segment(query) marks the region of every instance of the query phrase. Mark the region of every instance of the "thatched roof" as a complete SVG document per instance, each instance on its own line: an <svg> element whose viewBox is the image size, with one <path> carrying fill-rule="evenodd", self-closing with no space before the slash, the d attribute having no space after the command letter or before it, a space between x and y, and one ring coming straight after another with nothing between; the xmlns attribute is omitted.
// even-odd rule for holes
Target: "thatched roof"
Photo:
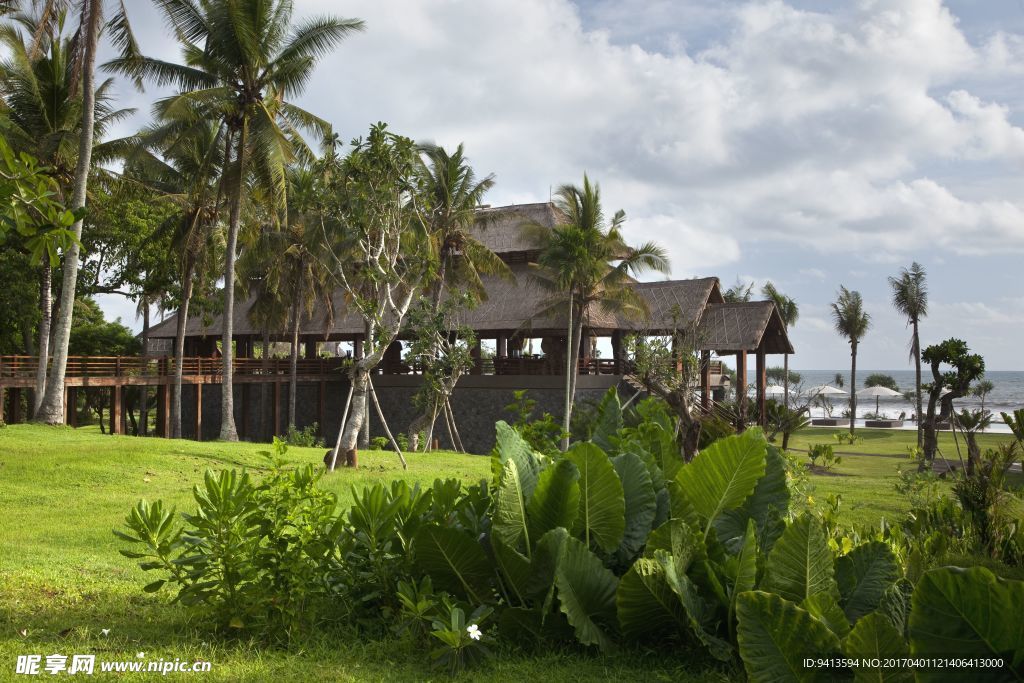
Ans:
<svg viewBox="0 0 1024 683"><path fill-rule="evenodd" d="M609 334L615 330L666 334L678 327L696 327L702 348L724 352L755 351L764 340L767 353L793 352L780 317L772 302L724 304L717 277L634 284L635 290L648 306L648 314L639 319L605 312L595 303L587 313L587 325L597 334ZM538 248L520 227L526 221L554 227L560 218L557 210L550 202L482 209L475 235L488 247L508 261L514 277L510 279L492 276L482 278L488 298L472 310L464 312L459 321L485 336L518 331L528 336L563 336L568 325L567 310L547 316L538 315L550 295L537 281L524 257ZM314 338L349 339L364 332L362 317L346 304L344 293L340 290L333 295L334 319L329 322L326 307L319 310L301 326L301 335ZM259 337L263 334L249 319L248 312L253 302L251 298L236 303L234 315L234 333L239 336ZM222 332L222 318L215 315L208 324L193 316L187 323L186 335L190 337L219 337ZM150 338L174 338L176 315L150 329ZM274 337L284 338L283 330Z"/></svg>

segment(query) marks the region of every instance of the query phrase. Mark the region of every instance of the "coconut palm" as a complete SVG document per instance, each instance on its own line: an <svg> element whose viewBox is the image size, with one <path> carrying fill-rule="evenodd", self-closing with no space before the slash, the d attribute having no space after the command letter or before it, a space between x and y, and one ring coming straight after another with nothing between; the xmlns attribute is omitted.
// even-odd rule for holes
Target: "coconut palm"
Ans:
<svg viewBox="0 0 1024 683"><path fill-rule="evenodd" d="M82 123L82 101L75 72L77 65L72 58L75 53L73 38L62 36L64 17L62 12L58 22L46 26L36 18L26 15L16 15L14 23L0 27L0 42L7 55L0 65L0 99L2 103L5 136L15 151L28 153L46 167L48 174L55 178L61 194L60 200L71 194ZM40 310L38 351L40 359L49 358L52 303L52 263L43 255L36 264L40 270ZM95 137L100 139L107 128L133 112L127 109L116 110L112 107L110 93L112 83L109 79L98 87L95 96ZM38 366L34 399L33 413L38 412L45 394L48 364L42 359ZM94 157L108 158L116 144L94 145Z"/></svg>
<svg viewBox="0 0 1024 683"><path fill-rule="evenodd" d="M912 336L910 342L910 356L915 365L915 386L917 421L917 441L919 448L922 444L922 419L923 411L921 361L921 353L919 333L919 325L920 319L927 316L928 308L928 295L925 269L920 264L913 262L910 268L902 269L899 277L889 277L888 281L893 292L893 304L897 311L904 315L912 329Z"/></svg>
<svg viewBox="0 0 1024 683"><path fill-rule="evenodd" d="M584 319L593 305L598 305L605 311L636 315L645 311L645 305L632 287L632 276L650 270L665 273L669 272L669 261L664 249L651 242L635 247L627 246L622 233L626 213L619 209L609 221L603 212L599 186L584 175L583 186L562 185L555 194L555 205L564 218L563 222L551 228L535 224L525 225L542 247L537 262L537 281L552 294L538 313L543 316L556 315L568 306L565 409L563 427L568 435L578 371L578 360ZM563 438L563 448L567 447L568 439Z"/></svg>
<svg viewBox="0 0 1024 683"><path fill-rule="evenodd" d="M171 198L176 210L159 229L171 232L171 244L180 257L180 299L174 345L174 374L170 411L170 437L181 437L181 402L185 332L191 303L197 282L210 282L209 271L222 238L219 211L226 131L217 121L199 121L186 117L162 121L142 131L136 138L136 147L126 161L126 176L134 178Z"/></svg>
<svg viewBox="0 0 1024 683"><path fill-rule="evenodd" d="M723 298L726 303L739 303L748 302L752 300L754 282L746 283L737 278L737 281L729 288L723 292Z"/></svg>
<svg viewBox="0 0 1024 683"><path fill-rule="evenodd" d="M800 316L798 306L794 299L783 294L777 290L773 283L769 281L762 288L763 295L774 303L787 330L795 324ZM787 409L789 405L789 384L788 351L784 356L784 405Z"/></svg>
<svg viewBox="0 0 1024 683"><path fill-rule="evenodd" d="M123 0L114 3L114 10L106 20L104 0L45 0L36 4L41 6L36 39L49 32L51 36L57 33L52 27L63 17L66 10L73 7L78 15L78 26L70 44L73 49L69 59L74 66L72 72L75 76L71 96L81 94L81 121L70 208L76 211L86 207L87 187L91 169L97 109L95 77L96 58L101 34L105 29L122 60L131 61L138 56L138 47L132 34ZM64 416L64 383L76 293L83 222L81 217L72 226L74 240L64 254L61 296L53 337L53 360L46 382L45 394L34 419L51 424L63 423Z"/></svg>
<svg viewBox="0 0 1024 683"><path fill-rule="evenodd" d="M479 181L465 156L462 143L451 153L438 145L422 144L422 174L425 185L426 220L430 246L437 256L438 271L433 284L433 300L435 312L439 307L445 285L457 284L478 298L486 297L481 275L498 274L510 277L511 271L498 256L475 237L473 230L480 217L478 211L485 195L494 185L494 175L489 175Z"/></svg>
<svg viewBox="0 0 1024 683"><path fill-rule="evenodd" d="M174 85L180 91L158 104L163 113L189 109L204 118L221 122L227 129L230 162L225 185L229 211L224 277L222 405L220 439L237 440L233 404L233 329L235 272L243 204L249 187L258 184L277 210L284 206L287 193L286 168L295 158L313 158L299 130L315 132L322 140L331 134L330 124L289 101L307 85L318 60L348 35L363 28L362 21L329 17L311 18L292 28L292 0L268 0L264 2L234 2L227 0L157 0L157 4L174 30L183 52L183 65L151 58L119 59L108 65L113 69L163 85Z"/></svg>
<svg viewBox="0 0 1024 683"><path fill-rule="evenodd" d="M832 315L835 329L842 336L847 339L851 347L850 404L850 433L855 431L856 406L856 361L858 345L870 327L871 317L864 311L862 298L859 292L849 290L844 286L840 286L836 302L831 303Z"/></svg>

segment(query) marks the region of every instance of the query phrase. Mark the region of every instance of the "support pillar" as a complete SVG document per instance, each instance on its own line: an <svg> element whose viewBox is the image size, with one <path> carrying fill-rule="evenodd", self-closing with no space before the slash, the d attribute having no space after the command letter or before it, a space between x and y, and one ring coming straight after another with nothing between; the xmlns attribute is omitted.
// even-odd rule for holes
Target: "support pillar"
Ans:
<svg viewBox="0 0 1024 683"><path fill-rule="evenodd" d="M320 380L318 386L318 434L321 438L325 436L326 394L326 380Z"/></svg>
<svg viewBox="0 0 1024 683"><path fill-rule="evenodd" d="M710 373L711 355L711 351L701 351L700 377L701 387L701 410L706 413L710 411L711 407Z"/></svg>
<svg viewBox="0 0 1024 683"><path fill-rule="evenodd" d="M761 427L765 427L767 423L766 392L766 358L763 346L757 350L755 366L756 370L756 396L758 416L758 423Z"/></svg>
<svg viewBox="0 0 1024 683"><path fill-rule="evenodd" d="M170 386L166 384L157 386L157 435L164 438L168 438L170 434L170 416L169 412L170 402Z"/></svg>
<svg viewBox="0 0 1024 683"><path fill-rule="evenodd" d="M739 426L741 430L745 429L747 420L747 351L739 351L736 355L737 360L736 367L737 382L736 383L737 405L739 416Z"/></svg>
<svg viewBox="0 0 1024 683"><path fill-rule="evenodd" d="M195 439L198 441L202 441L202 415L203 401L202 390L203 384L200 382L195 384L196 390L195 428Z"/></svg>
<svg viewBox="0 0 1024 683"><path fill-rule="evenodd" d="M508 336L504 334L499 334L496 343L496 357L504 359L508 357Z"/></svg>
<svg viewBox="0 0 1024 683"><path fill-rule="evenodd" d="M11 405L10 413L11 415L11 422L14 424L22 422L21 391L20 387L13 387L9 389Z"/></svg>
<svg viewBox="0 0 1024 683"><path fill-rule="evenodd" d="M273 422L271 432L271 436L279 436L281 393L281 383L277 381L274 382L273 399Z"/></svg>
<svg viewBox="0 0 1024 683"><path fill-rule="evenodd" d="M240 428L239 438L246 439L250 436L249 427L250 389L251 385L248 383L241 383L241 408L242 414L239 422Z"/></svg>
<svg viewBox="0 0 1024 683"><path fill-rule="evenodd" d="M477 336L471 349L471 357L473 358L474 362L473 366L470 372L471 375L478 375L482 374L481 344L481 340Z"/></svg>
<svg viewBox="0 0 1024 683"><path fill-rule="evenodd" d="M116 383L112 388L111 396L110 421L110 429L112 434L123 434L122 419L123 406L122 395L122 386Z"/></svg>
<svg viewBox="0 0 1024 683"><path fill-rule="evenodd" d="M315 359L319 358L317 350L317 344L316 340L306 340L304 343L304 355L306 359Z"/></svg>
<svg viewBox="0 0 1024 683"><path fill-rule="evenodd" d="M4 387L0 386L0 424L4 423L5 411L5 402L7 398L7 391Z"/></svg>
<svg viewBox="0 0 1024 683"><path fill-rule="evenodd" d="M357 360L363 358L363 335L355 335L353 338L353 358Z"/></svg>

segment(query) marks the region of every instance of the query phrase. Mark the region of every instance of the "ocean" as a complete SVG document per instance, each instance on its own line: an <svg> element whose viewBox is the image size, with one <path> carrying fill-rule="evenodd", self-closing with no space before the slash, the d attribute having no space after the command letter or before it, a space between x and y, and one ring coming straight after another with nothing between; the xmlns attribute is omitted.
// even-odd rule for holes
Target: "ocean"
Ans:
<svg viewBox="0 0 1024 683"><path fill-rule="evenodd" d="M999 417L999 412L1010 412L1024 407L1024 371L989 371L984 378L994 383L994 388L984 401L984 408L994 413L995 417L992 427L987 431L1003 431L1007 429ZM857 376L858 390L864 388L863 380L873 373L883 373L893 377L901 392L914 389L914 370L879 370L858 368ZM842 370L796 370L801 376L801 384L804 389L824 384L833 385L835 374L840 373L848 385L850 368ZM888 417L897 418L904 412L908 418L917 409L909 402L900 397L894 397L890 399L882 398L878 402L879 411ZM973 395L953 401L957 410L962 408L977 409L982 407L981 400ZM866 413L875 411L875 399L870 397L858 397L858 418ZM833 415L840 416L847 405L848 397L836 396L831 399L834 406ZM928 382L931 376L929 368L922 367L922 382ZM812 416L822 416L824 411L820 408L812 408ZM754 377L752 372L747 382L753 386ZM927 395L923 399L927 410ZM849 390L848 386L843 386L843 390Z"/></svg>

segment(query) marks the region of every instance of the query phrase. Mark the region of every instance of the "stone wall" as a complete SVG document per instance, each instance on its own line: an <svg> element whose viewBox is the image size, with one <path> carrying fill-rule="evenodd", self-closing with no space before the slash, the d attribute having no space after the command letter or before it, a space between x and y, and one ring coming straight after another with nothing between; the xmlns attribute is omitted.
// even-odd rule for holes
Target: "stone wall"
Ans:
<svg viewBox="0 0 1024 683"><path fill-rule="evenodd" d="M536 416L548 411L560 422L564 404L563 380L556 376L467 376L461 380L452 398L452 407L463 444L472 453L488 453L494 446L495 421L512 419L504 407L512 403L514 390L526 389L529 397L537 402ZM242 439L267 443L274 433L283 433L287 426L288 386L287 382L279 384L279 424L274 426L274 383L234 384L234 405L236 426ZM321 385L323 387L323 424L318 425L320 434L331 446L336 436L349 386L347 379L335 381L298 384L296 414L298 427L302 428L319 421ZM416 376L376 376L373 383L392 434L406 433L417 413L412 402L421 380ZM221 384L203 384L202 440L212 440L218 438L221 412ZM620 378L616 376L580 376L577 386L576 403L599 400L609 387L617 385ZM182 408L182 426L184 438L195 438L195 386L183 387ZM434 438L438 439L442 448L452 448L443 419L439 419L434 430ZM371 405L370 416L371 436L383 436L384 432Z"/></svg>

